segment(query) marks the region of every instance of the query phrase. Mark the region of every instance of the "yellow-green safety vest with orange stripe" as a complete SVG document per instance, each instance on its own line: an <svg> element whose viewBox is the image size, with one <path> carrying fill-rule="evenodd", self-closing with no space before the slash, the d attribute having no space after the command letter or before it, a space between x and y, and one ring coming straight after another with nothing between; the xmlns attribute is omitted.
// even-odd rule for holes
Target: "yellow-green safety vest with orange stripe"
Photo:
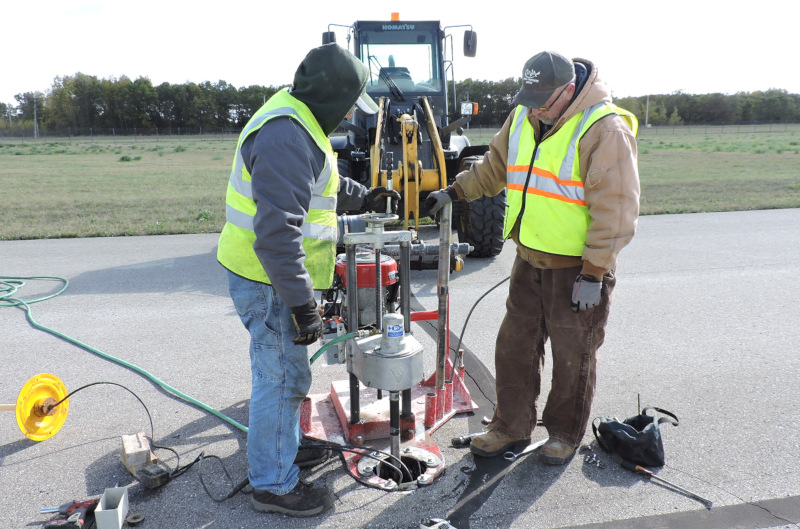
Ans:
<svg viewBox="0 0 800 529"><path fill-rule="evenodd" d="M250 280L271 284L269 279L253 248L256 237L254 230L254 221L256 206L252 193L251 176L244 164L241 147L248 136L255 133L271 119L278 117L289 117L305 128L325 155L326 160L321 173L316 180L307 216L301 228L304 237L303 246L306 256L304 264L310 275L314 289L327 289L332 285L338 235L336 211L336 204L339 181L336 159L329 140L308 108L285 89L278 92L264 104L248 122L239 137L226 194L226 221L219 239L217 257L220 263L233 272Z"/></svg>
<svg viewBox="0 0 800 529"><path fill-rule="evenodd" d="M582 256L590 220L590 215L584 195L584 186L580 174L580 159L579 146L581 137L597 121L611 114L619 115L624 118L636 136L639 123L633 114L610 103L599 103L572 117L554 134L538 144L535 140L534 129L527 117L527 107L517 106L510 131L507 170L507 203L503 238L508 238L520 215L519 241L522 245L543 252L561 255Z"/></svg>

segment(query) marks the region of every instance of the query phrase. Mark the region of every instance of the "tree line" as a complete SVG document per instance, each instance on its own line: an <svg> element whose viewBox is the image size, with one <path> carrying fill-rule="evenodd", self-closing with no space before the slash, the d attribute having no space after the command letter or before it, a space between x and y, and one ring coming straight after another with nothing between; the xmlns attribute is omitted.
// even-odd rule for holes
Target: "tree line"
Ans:
<svg viewBox="0 0 800 529"><path fill-rule="evenodd" d="M237 88L224 81L180 84L164 83L154 86L148 77L142 77L132 80L126 76L108 79L78 73L72 76L57 77L50 89L45 92L25 92L15 96L16 105L0 104L0 128L32 130L33 125L63 134L78 135L105 133L127 134L148 133L154 129L166 134L177 134L183 131L213 130L242 128L257 109L281 87L254 86Z"/></svg>
<svg viewBox="0 0 800 529"><path fill-rule="evenodd" d="M155 87L147 76L132 80L126 77L103 79L81 73L57 78L46 92L21 92L15 96L15 103L0 103L0 133L16 135L32 130L49 131L50 135L128 134L175 134L225 130L234 131L241 129L262 104L282 87L254 85L238 88L224 81L180 84L162 83ZM683 92L615 99L615 103L635 114L642 124L665 125L771 123L800 123L800 96L781 89L732 94L688 94ZM454 96L458 101L473 101L479 104L479 113L471 119L471 127L500 127L512 109L511 101L520 84L520 79L509 78L498 82L467 79L456 84ZM451 98L451 109L459 108Z"/></svg>
<svg viewBox="0 0 800 529"><path fill-rule="evenodd" d="M706 94L690 94L682 92L667 94L614 98L614 103L636 115L641 124L660 125L717 125L763 123L800 123L800 94L793 94L781 89L770 89L765 91L741 92L731 95L718 93ZM471 126L500 127L512 109L511 102L520 85L520 80L510 78L499 82L466 80L456 84L457 99L478 102L480 106L479 115L472 118Z"/></svg>

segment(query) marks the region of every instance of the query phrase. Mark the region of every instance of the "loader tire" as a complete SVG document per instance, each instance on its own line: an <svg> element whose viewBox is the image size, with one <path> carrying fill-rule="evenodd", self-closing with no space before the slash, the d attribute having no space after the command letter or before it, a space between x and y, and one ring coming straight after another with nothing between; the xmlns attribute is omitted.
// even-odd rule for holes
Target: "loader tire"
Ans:
<svg viewBox="0 0 800 529"><path fill-rule="evenodd" d="M502 251L504 243L503 233L506 202L506 190L494 197L485 196L471 202L465 202L461 209L457 224L459 241L468 243L474 248L467 256L472 257L494 257Z"/></svg>

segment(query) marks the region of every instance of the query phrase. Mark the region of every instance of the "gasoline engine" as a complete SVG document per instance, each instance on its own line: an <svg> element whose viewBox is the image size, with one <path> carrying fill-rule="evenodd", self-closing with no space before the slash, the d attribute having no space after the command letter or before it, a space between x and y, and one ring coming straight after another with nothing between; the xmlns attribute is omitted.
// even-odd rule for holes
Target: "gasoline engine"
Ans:
<svg viewBox="0 0 800 529"><path fill-rule="evenodd" d="M347 320L347 270L348 264L344 254L340 254L337 258L335 266L334 288L328 291L328 300L330 304L326 310L326 314L331 313L341 315L346 327L363 329L376 327L379 308L383 306L386 312L396 312L397 308L399 281L397 260L386 254L379 253L379 263L374 249L365 246L356 249L355 257L357 302L359 307L357 325L351 325ZM380 277L376 279L376 267L380 268ZM341 298L341 305L337 307L336 302Z"/></svg>

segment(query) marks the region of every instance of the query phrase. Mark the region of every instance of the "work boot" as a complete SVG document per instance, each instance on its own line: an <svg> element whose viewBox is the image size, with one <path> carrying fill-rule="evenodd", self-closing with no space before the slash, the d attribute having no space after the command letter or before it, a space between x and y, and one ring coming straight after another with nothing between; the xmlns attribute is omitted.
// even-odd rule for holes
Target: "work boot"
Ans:
<svg viewBox="0 0 800 529"><path fill-rule="evenodd" d="M300 442L300 446L296 456L294 462L300 469L306 469L311 468L327 461L330 456L330 450L325 448L302 448L305 446L312 444L314 441L302 437Z"/></svg>
<svg viewBox="0 0 800 529"><path fill-rule="evenodd" d="M567 463L573 456L577 448L554 438L549 438L541 448L540 453L542 461L550 465L562 465Z"/></svg>
<svg viewBox="0 0 800 529"><path fill-rule="evenodd" d="M282 513L290 516L303 517L316 515L321 513L333 505L333 496L327 488L315 488L310 484L300 480L290 492L284 495L277 495L264 490L254 490L251 499L251 505L255 511L269 513Z"/></svg>
<svg viewBox="0 0 800 529"><path fill-rule="evenodd" d="M530 437L519 438L497 431L490 431L474 437L470 445L470 451L474 454L481 457L493 457L504 454L505 452L518 450L530 444Z"/></svg>

